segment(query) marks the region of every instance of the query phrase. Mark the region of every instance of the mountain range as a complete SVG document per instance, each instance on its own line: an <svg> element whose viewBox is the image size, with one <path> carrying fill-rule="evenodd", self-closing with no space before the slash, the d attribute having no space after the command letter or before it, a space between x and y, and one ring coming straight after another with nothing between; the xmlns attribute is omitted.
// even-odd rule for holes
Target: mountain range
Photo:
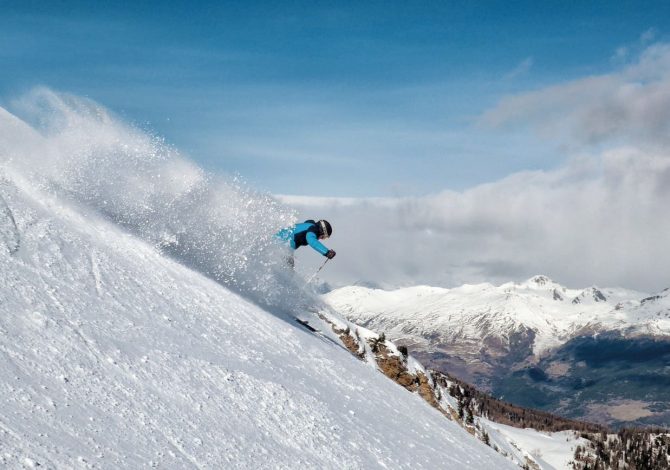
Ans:
<svg viewBox="0 0 670 470"><path fill-rule="evenodd" d="M500 397L518 404L555 412L572 418L587 419L614 425L647 424L669 425L670 395L667 387L670 379L670 289L652 295L627 289L590 287L577 289L567 288L545 276L539 275L519 283L464 285L453 289L419 286L389 291L353 286L336 289L323 296L326 302L350 320L380 332L409 349L430 367L456 375Z"/></svg>

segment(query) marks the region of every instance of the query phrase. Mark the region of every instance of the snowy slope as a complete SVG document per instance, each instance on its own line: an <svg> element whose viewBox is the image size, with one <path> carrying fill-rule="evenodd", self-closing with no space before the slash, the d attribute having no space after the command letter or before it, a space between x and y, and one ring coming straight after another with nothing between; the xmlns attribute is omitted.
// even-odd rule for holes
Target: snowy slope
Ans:
<svg viewBox="0 0 670 470"><path fill-rule="evenodd" d="M567 470L573 468L571 464L573 462L575 449L579 445L586 447L590 441L579 437L579 433L572 431L550 432L540 432L531 428L521 429L493 422L483 418L476 418L478 425L488 433L492 446L509 455L514 455L519 460L527 459L534 462L541 470Z"/></svg>
<svg viewBox="0 0 670 470"><path fill-rule="evenodd" d="M619 330L628 333L670 335L670 302L667 290L643 302L647 294L619 288L600 289L596 287L581 289L569 289L543 276L536 276L523 283L509 283L498 286L489 284L467 285L452 289L419 286L390 291L353 286L336 289L323 297L329 304L352 320L376 330L389 332L392 338L426 346L430 341L448 343L457 341L478 344L489 342L505 343L516 334L524 334L532 343L533 353L538 354L564 343L577 334L602 330Z"/></svg>
<svg viewBox="0 0 670 470"><path fill-rule="evenodd" d="M253 220L253 211L277 212L272 203L231 186L212 185L176 156L156 158L142 147L146 142L108 116L86 112L49 94L40 93L67 123L36 132L0 108L0 424L0 467L82 468L517 468L421 400L357 359L332 338L309 333L285 315L296 292L288 279L268 278L268 270L247 260L255 245L234 220ZM199 184L184 184L175 196L169 190L185 177ZM217 229L225 235L224 239L206 238ZM235 254L230 249L232 243L240 244Z"/></svg>

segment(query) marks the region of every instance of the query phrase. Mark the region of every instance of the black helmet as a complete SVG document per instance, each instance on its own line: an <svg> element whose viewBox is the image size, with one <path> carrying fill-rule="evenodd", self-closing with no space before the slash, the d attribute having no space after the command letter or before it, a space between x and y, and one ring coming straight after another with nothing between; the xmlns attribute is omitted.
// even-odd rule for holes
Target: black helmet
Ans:
<svg viewBox="0 0 670 470"><path fill-rule="evenodd" d="M329 222L325 220L319 220L317 223L318 228L319 232L319 236L322 236L326 238L330 237L332 233L332 228Z"/></svg>

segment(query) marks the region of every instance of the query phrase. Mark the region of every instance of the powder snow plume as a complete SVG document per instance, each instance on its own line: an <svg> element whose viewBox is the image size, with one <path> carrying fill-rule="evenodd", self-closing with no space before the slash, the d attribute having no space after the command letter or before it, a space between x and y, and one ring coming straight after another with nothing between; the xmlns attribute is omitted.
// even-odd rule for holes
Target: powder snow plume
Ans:
<svg viewBox="0 0 670 470"><path fill-rule="evenodd" d="M276 231L294 222L295 214L270 196L258 193L237 178L209 175L159 138L125 123L103 107L91 100L39 88L12 102L12 113L0 107L0 179L23 182L60 200L66 200L85 211L92 210L179 261L266 307L287 311L307 301L291 273L286 272L283 251L271 238Z"/></svg>

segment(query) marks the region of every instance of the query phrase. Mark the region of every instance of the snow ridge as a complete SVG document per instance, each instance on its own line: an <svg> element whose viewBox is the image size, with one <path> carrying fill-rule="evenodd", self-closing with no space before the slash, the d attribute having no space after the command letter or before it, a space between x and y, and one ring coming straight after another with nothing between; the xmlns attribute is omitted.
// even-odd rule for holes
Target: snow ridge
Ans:
<svg viewBox="0 0 670 470"><path fill-rule="evenodd" d="M6 202L0 191L0 218L2 219L2 223L0 223L0 249L4 250L11 254L15 253L18 249L20 244L20 235L12 212ZM0 180L0 188L4 185Z"/></svg>

